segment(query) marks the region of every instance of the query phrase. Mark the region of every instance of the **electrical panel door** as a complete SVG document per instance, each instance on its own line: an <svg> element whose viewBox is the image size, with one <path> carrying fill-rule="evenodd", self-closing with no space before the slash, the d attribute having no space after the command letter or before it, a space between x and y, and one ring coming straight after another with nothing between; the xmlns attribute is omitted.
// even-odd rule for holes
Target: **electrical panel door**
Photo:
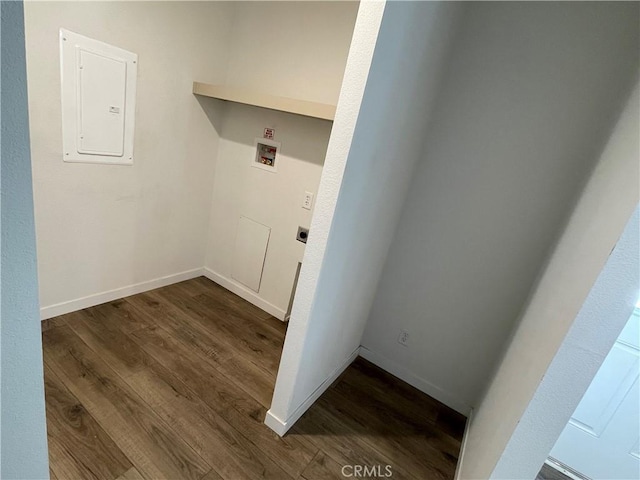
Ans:
<svg viewBox="0 0 640 480"><path fill-rule="evenodd" d="M137 56L131 52L62 29L60 33L61 61L63 144L63 160L69 162L120 164L133 164L133 140L135 116L135 100L137 68Z"/></svg>

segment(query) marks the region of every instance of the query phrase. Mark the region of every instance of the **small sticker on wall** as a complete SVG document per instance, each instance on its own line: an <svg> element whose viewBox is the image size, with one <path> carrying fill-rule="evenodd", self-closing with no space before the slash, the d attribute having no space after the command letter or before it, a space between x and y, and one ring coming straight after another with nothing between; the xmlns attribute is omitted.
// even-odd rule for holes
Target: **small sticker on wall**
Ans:
<svg viewBox="0 0 640 480"><path fill-rule="evenodd" d="M264 138L268 139L272 139L274 138L275 130L271 128L265 128L264 131Z"/></svg>

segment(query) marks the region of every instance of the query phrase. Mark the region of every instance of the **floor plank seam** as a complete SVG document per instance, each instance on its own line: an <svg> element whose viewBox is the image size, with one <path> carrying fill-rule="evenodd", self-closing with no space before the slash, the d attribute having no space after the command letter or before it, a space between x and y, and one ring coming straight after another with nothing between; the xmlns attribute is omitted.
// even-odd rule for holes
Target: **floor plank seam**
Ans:
<svg viewBox="0 0 640 480"><path fill-rule="evenodd" d="M105 361L105 365L114 372L131 391L138 399L141 403L147 406L157 419L159 422L163 423L166 428L178 436L179 436L172 426L161 417L160 415L156 414L153 408L131 385L127 380L127 378L123 377L118 370L113 368L113 366L109 364L109 362ZM82 339L72 327L74 326L68 325L81 342L82 342L100 358L100 353L96 351ZM185 445L192 449L193 454L200 458L204 464L208 464L195 450L187 441ZM130 457L129 459L133 465L136 465ZM123 452L126 457L128 452ZM213 469L213 466L209 465L210 469ZM100 425L100 421L95 421ZM91 415L95 418L95 415ZM103 429L105 428L101 425Z"/></svg>
<svg viewBox="0 0 640 480"><path fill-rule="evenodd" d="M43 325L44 366L56 386L58 399L48 398L47 409L57 409L61 423L51 423L50 442L52 479L70 478L66 468L109 480L102 471L124 480L163 477L176 478L178 472L194 480L236 480L240 478L298 479L311 480L344 478L341 469L346 465L393 466L396 479L453 479L464 421L438 402L358 357L282 439L264 425L264 417L270 403L287 326L278 324L267 314L261 319L255 307L202 277L54 318ZM109 455L78 449L76 457L64 450L96 430L117 454L118 462L106 466Z"/></svg>

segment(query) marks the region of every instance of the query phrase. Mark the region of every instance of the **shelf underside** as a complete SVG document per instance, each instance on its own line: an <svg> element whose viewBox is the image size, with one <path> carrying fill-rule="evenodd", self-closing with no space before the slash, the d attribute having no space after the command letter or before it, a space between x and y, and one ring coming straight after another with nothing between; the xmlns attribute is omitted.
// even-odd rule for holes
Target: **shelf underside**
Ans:
<svg viewBox="0 0 640 480"><path fill-rule="evenodd" d="M336 107L332 105L282 97L241 89L231 87L194 82L193 85L193 94L260 107L304 116L326 120L333 121L335 114Z"/></svg>

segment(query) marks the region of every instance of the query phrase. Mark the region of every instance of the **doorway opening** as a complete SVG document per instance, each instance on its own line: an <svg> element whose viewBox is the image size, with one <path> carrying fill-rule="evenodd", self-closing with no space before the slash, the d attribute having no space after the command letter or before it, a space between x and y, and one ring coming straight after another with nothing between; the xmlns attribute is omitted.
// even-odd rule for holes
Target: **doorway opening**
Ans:
<svg viewBox="0 0 640 480"><path fill-rule="evenodd" d="M558 472L568 478L580 480L587 478L626 479L637 478L640 473L640 456L638 450L640 395L638 387L640 371L639 361L640 353L640 301L636 303L632 314L608 354L554 446L538 477L545 480L558 479Z"/></svg>

